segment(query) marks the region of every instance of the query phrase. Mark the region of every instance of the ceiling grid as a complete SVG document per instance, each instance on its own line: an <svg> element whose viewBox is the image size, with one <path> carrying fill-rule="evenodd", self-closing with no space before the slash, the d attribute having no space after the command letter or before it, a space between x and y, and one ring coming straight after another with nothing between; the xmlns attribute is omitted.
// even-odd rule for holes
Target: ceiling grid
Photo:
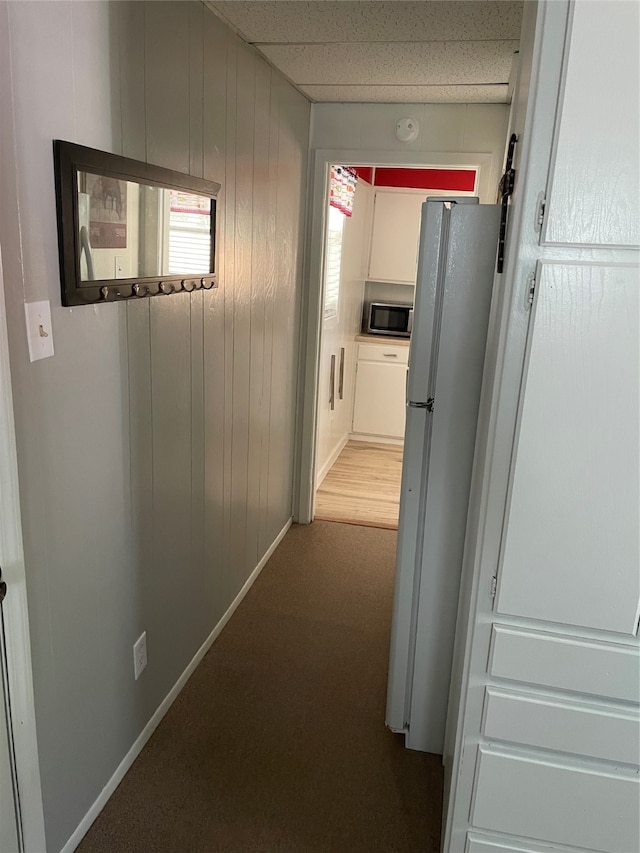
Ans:
<svg viewBox="0 0 640 853"><path fill-rule="evenodd" d="M314 102L433 103L504 103L508 101L508 83L514 54L518 49L523 3L509 0L306 0L235 0L228 2L207 1L207 5L233 28L246 42L252 44L302 92Z"/></svg>

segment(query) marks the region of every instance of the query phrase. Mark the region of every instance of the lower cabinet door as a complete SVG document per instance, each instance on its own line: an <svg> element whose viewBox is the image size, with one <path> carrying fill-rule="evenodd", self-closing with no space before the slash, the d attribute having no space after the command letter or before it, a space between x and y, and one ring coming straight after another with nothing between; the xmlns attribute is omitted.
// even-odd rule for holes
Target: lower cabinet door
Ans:
<svg viewBox="0 0 640 853"><path fill-rule="evenodd" d="M402 439L404 435L405 421L406 365L375 362L359 361L357 370L353 425L353 432L369 435Z"/></svg>
<svg viewBox="0 0 640 853"><path fill-rule="evenodd" d="M522 754L488 746L480 746L472 809L472 823L475 828L602 853L629 853L640 849L640 786L638 778L632 771L619 770L614 764L588 765L559 760L552 756Z"/></svg>

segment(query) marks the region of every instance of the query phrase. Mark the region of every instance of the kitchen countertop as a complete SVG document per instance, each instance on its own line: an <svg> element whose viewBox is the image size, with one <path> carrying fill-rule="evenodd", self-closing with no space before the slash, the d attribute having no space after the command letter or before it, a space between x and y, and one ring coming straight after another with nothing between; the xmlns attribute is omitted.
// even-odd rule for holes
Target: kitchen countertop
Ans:
<svg viewBox="0 0 640 853"><path fill-rule="evenodd" d="M390 344L409 347L410 339L405 337L399 337L385 336L373 334L360 334L355 336L355 340L359 342L384 344L388 345Z"/></svg>

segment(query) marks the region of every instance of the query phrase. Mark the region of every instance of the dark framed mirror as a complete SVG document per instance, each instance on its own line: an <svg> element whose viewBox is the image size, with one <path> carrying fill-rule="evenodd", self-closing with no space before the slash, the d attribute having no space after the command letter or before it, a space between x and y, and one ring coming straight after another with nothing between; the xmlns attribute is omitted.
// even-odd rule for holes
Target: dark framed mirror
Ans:
<svg viewBox="0 0 640 853"><path fill-rule="evenodd" d="M216 200L221 184L56 139L54 149L62 305L71 306L154 296L217 286L215 260Z"/></svg>

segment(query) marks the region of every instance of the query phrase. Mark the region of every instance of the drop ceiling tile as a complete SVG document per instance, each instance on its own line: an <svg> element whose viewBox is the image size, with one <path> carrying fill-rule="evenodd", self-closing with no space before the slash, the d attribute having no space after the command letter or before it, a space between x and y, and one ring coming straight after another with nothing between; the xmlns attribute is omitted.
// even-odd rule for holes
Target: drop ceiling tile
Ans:
<svg viewBox="0 0 640 853"><path fill-rule="evenodd" d="M508 83L513 54L518 48L518 41L502 41L411 43L388 43L372 45L348 44L322 45L257 45L258 49L295 84L303 87L316 84L363 85L399 85L403 86Z"/></svg>
<svg viewBox="0 0 640 853"><path fill-rule="evenodd" d="M392 103L413 104L417 103L452 104L465 103L469 104L508 103L508 85L494 85L424 86L311 85L300 86L301 91L315 102L355 103Z"/></svg>
<svg viewBox="0 0 640 853"><path fill-rule="evenodd" d="M319 2L300 2L296 0L276 0L272 2L245 2L234 0L231 2L211 2L207 3L236 28L245 40L252 42L284 43L424 41L483 40L492 39L518 40L520 35L523 2L484 0L439 0L406 2L402 0L367 2L352 2L348 0L323 0Z"/></svg>

